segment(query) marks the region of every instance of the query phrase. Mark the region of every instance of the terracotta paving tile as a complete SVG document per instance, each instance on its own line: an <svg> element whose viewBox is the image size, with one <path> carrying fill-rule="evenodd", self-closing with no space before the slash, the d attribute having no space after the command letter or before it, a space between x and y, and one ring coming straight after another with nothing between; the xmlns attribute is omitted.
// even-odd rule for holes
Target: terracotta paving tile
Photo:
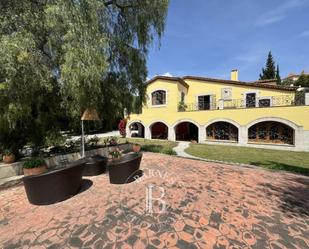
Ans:
<svg viewBox="0 0 309 249"><path fill-rule="evenodd" d="M63 202L47 206L35 206L28 203L23 186L18 186L0 191L0 248L117 248L132 249L181 248L185 249L196 248L202 249L213 248L243 249L286 248L309 249L309 177L286 173L203 162L157 154L145 153L141 165L144 175L138 181L124 185L110 185L108 175L103 175L86 178L94 183L89 189Z"/></svg>

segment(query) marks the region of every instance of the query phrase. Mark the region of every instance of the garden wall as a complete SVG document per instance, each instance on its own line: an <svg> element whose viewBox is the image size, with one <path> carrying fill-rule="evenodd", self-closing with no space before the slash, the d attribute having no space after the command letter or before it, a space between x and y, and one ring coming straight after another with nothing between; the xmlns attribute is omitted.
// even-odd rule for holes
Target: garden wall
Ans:
<svg viewBox="0 0 309 249"><path fill-rule="evenodd" d="M56 169L65 167L71 162L77 160L81 158L81 154L79 153L73 153L69 154L61 155L51 157L49 158L45 158L45 159L48 169ZM20 175L23 175L22 167L23 167L24 160L9 164L0 163L0 179L2 179ZM90 150L85 152L86 156L90 156L98 154L107 157L111 149L117 147L115 146L110 146L112 147L106 147L93 150ZM116 146L124 151L127 150L131 150L132 146L131 144L121 144Z"/></svg>

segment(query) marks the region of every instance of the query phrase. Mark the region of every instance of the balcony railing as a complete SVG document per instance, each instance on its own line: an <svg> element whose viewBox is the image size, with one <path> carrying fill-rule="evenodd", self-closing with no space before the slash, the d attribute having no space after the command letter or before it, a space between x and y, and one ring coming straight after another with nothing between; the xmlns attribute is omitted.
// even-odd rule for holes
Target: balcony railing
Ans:
<svg viewBox="0 0 309 249"><path fill-rule="evenodd" d="M202 102L183 104L178 106L178 112L196 111L215 110L233 109L256 108L278 107L283 106L295 106L304 105L304 100L302 96L284 95L280 95L282 96L262 97L251 99L240 99L222 100L224 99L216 100L213 96L210 102Z"/></svg>

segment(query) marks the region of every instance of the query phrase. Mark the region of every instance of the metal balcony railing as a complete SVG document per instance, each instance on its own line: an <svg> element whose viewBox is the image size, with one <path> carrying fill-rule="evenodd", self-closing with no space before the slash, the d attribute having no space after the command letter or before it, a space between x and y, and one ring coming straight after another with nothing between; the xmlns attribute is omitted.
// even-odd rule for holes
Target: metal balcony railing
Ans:
<svg viewBox="0 0 309 249"><path fill-rule="evenodd" d="M278 107L283 106L296 106L303 105L304 100L300 97L291 95L280 95L282 96L262 97L251 99L238 99L222 100L224 99L217 100L213 97L211 101L209 102L186 103L182 103L182 104L177 107L179 112L195 111L216 110L233 109L256 108Z"/></svg>

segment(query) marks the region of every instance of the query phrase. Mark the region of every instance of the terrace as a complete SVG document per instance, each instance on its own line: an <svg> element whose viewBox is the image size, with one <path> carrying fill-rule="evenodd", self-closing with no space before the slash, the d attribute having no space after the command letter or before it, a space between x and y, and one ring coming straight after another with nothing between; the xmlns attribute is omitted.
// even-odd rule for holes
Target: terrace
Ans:
<svg viewBox="0 0 309 249"><path fill-rule="evenodd" d="M144 153L141 168L145 174L137 181L124 185L111 185L106 174L93 177L86 177L83 181L83 186L79 194L63 202L46 206L34 206L29 204L22 185L0 191L0 244L2 248L21 248L25 247L50 248L87 248L92 246L96 248L308 248L309 208L307 197L309 193L309 181L308 177L281 172L275 172L254 168L249 168L204 162L151 153ZM154 201L150 212L146 208L149 186L152 186Z"/></svg>
<svg viewBox="0 0 309 249"><path fill-rule="evenodd" d="M181 112L204 111L211 110L219 110L234 109L257 108L283 107L290 106L301 106L305 105L305 99L303 94L295 96L291 95L286 95L263 97L259 97L253 96L251 99L250 96L245 99L230 99L226 100L222 99L216 100L216 97L214 96L209 97L208 100L204 99L199 99L199 101L195 103L190 103L182 104L178 106L178 111Z"/></svg>

